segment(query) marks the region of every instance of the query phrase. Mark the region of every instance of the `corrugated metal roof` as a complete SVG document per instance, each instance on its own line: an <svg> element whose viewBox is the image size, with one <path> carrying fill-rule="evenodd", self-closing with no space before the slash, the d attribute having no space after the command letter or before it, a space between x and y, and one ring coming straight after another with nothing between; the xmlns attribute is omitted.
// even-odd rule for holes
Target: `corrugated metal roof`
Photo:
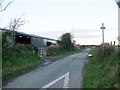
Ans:
<svg viewBox="0 0 120 90"><path fill-rule="evenodd" d="M17 36L18 35L22 35L32 37L42 38L43 39L55 41L59 41L60 40L51 39L53 38L42 37L37 35L24 33L25 32L16 31ZM8 29L0 28L0 30L7 31L11 31Z"/></svg>

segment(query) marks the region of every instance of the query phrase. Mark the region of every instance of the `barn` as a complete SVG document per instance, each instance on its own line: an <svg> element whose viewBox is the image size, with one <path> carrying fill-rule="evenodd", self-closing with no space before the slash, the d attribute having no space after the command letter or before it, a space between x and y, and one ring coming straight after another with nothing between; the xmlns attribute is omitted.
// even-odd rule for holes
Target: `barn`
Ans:
<svg viewBox="0 0 120 90"><path fill-rule="evenodd" d="M38 51L38 55L41 57L45 56L47 51L47 47L51 45L52 44L54 43L52 42L56 43L57 41L57 40L49 38L39 36L31 34L29 34L21 32L16 31L15 33L15 37L16 43L25 44L32 44L37 47ZM0 28L1 31L2 29L2 32L5 32L9 30ZM10 41L10 37L8 40Z"/></svg>
<svg viewBox="0 0 120 90"><path fill-rule="evenodd" d="M49 38L39 36L30 34L28 34L20 32L16 32L15 36L16 38L16 42L18 43L31 44L32 44L37 47L38 51L38 55L41 57L45 56L47 51L47 47L51 45L52 44L54 44L52 43L57 41L57 40Z"/></svg>

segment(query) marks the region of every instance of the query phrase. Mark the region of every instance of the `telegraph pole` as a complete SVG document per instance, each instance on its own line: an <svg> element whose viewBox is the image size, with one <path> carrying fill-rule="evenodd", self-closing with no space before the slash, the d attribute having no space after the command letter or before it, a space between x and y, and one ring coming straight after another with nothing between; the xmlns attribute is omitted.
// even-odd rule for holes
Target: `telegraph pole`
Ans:
<svg viewBox="0 0 120 90"><path fill-rule="evenodd" d="M103 60L104 58L105 51L104 48L104 32L105 26L104 28L104 23L102 23L102 27L99 28L102 29L102 39L103 51L102 55L103 53Z"/></svg>

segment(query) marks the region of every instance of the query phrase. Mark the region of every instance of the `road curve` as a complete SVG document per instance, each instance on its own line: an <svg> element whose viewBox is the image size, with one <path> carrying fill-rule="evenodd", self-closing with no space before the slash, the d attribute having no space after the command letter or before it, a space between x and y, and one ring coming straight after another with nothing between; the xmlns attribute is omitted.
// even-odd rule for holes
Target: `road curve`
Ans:
<svg viewBox="0 0 120 90"><path fill-rule="evenodd" d="M7 84L4 88L82 88L83 72L85 65L88 61L88 54L90 50L90 48L88 48L83 51L83 52L76 54L68 56L62 59L52 63L47 66L40 68L37 69L19 77L13 80Z"/></svg>

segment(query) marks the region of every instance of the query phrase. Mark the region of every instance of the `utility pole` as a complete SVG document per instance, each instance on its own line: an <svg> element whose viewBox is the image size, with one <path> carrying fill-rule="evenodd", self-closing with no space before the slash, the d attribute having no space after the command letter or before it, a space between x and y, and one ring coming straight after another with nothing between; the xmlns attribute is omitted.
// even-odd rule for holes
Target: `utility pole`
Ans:
<svg viewBox="0 0 120 90"><path fill-rule="evenodd" d="M102 55L103 53L103 60L104 58L105 51L104 48L104 32L105 26L104 28L104 23L102 23L102 27L99 28L102 29L102 39L103 51Z"/></svg>

